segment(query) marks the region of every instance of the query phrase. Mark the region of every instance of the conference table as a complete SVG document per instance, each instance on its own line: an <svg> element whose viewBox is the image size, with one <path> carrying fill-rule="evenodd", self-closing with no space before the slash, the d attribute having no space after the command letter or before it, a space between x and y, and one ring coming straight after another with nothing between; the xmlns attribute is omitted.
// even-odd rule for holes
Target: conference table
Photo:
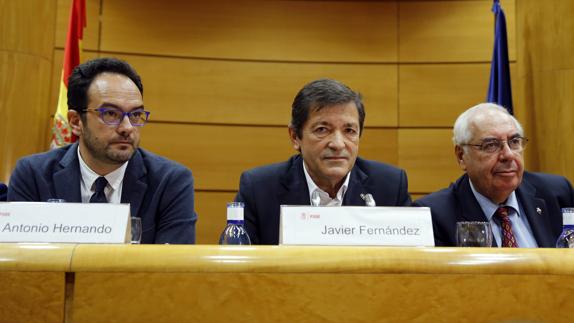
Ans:
<svg viewBox="0 0 574 323"><path fill-rule="evenodd" d="M394 322L407 321L430 322L495 322L508 321L557 322L569 320L568 313L574 297L574 252L567 249L432 248L400 247L159 245L34 244L0 244L0 322L291 322Z"/></svg>

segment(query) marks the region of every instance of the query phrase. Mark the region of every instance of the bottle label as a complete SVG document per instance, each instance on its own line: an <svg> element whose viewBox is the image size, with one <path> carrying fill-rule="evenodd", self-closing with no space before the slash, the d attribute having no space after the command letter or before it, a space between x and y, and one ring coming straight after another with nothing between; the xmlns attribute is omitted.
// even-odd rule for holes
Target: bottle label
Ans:
<svg viewBox="0 0 574 323"><path fill-rule="evenodd" d="M244 211L243 207L228 207L227 210L227 218L228 222L231 221L243 221L244 219Z"/></svg>
<svg viewBox="0 0 574 323"><path fill-rule="evenodd" d="M569 225L574 225L574 208L563 208L562 211L563 220L563 224L564 226Z"/></svg>

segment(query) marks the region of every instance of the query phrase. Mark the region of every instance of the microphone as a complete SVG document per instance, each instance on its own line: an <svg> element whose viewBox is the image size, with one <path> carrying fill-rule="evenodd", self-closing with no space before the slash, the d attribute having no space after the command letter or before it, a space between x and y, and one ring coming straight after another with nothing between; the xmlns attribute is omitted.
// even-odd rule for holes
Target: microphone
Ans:
<svg viewBox="0 0 574 323"><path fill-rule="evenodd" d="M311 197L311 206L316 206L314 207L320 206L320 203L321 199L318 191L316 190L312 192Z"/></svg>
<svg viewBox="0 0 574 323"><path fill-rule="evenodd" d="M368 207L375 207L376 205L375 201L372 195L369 193L363 194L365 193L361 193L360 196L365 202L365 205Z"/></svg>

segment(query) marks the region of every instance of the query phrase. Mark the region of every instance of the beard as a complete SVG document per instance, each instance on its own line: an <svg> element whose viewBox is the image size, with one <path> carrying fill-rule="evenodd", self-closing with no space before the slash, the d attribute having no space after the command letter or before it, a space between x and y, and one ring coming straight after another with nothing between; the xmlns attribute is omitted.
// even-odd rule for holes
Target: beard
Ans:
<svg viewBox="0 0 574 323"><path fill-rule="evenodd" d="M94 159L107 164L121 165L129 160L133 155L139 144L139 140L135 140L128 137L124 137L118 136L115 140L124 140L128 142L121 145L112 144L104 141L96 135L94 135L88 127L84 127L81 139L88 152ZM109 141L114 142L114 140Z"/></svg>

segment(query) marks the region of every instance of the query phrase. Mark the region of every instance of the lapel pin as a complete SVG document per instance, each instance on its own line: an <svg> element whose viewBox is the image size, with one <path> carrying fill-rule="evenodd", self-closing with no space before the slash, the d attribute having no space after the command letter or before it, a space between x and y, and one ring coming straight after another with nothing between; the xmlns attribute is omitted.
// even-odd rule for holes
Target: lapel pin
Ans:
<svg viewBox="0 0 574 323"><path fill-rule="evenodd" d="M537 206L536 211L540 216L542 213L542 209L539 207L538 208Z"/></svg>

